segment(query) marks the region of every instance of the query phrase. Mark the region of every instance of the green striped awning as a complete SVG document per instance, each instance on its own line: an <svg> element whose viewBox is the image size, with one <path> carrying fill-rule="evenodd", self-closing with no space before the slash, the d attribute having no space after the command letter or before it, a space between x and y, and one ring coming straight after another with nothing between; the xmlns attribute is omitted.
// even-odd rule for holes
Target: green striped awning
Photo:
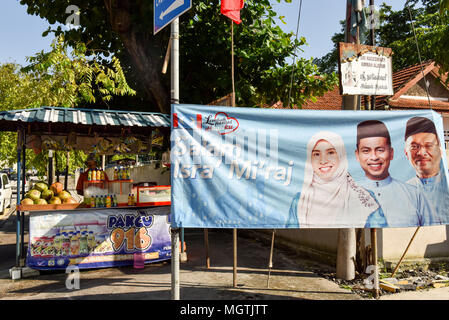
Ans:
<svg viewBox="0 0 449 320"><path fill-rule="evenodd" d="M123 129L132 128L170 128L170 115L153 112L141 112L112 110L90 109L47 107L40 108L0 111L0 131L10 131L17 130L17 128L27 126L27 124L32 124L34 128L45 128L51 125L54 131L56 127L60 129L72 130L76 127L80 127L93 126L99 129L116 131L119 128Z"/></svg>

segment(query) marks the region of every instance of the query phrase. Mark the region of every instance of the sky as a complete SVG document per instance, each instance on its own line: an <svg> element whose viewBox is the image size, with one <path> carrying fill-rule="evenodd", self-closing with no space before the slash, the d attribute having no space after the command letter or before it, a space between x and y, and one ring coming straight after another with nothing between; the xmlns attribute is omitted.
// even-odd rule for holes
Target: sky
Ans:
<svg viewBox="0 0 449 320"><path fill-rule="evenodd" d="M19 0L2 0L2 6L0 13L0 36L2 44L0 48L0 63L13 62L23 65L27 64L26 57L41 51L49 51L52 35L42 38L42 33L48 28L49 23L40 17L27 14L25 5L20 5ZM331 50L333 46L331 39L333 34L340 31L339 21L345 19L345 10L346 0L302 0L301 17L299 25L299 36L304 36L308 44L299 55L305 58L315 57L320 58ZM272 0L273 8L278 14L285 17L286 24L278 23L284 31L296 33L300 0L294 0L290 3L283 2L279 4L276 0ZM384 2L393 7L394 10L400 10L403 6L406 0L385 0ZM382 1L375 1L376 6Z"/></svg>

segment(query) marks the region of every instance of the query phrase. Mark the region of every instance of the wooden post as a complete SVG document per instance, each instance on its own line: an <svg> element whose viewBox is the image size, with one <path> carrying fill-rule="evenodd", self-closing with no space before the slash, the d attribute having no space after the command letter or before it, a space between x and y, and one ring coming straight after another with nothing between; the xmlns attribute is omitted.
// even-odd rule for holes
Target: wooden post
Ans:
<svg viewBox="0 0 449 320"><path fill-rule="evenodd" d="M209 243L208 230L206 227L204 230L204 239L205 245L206 263L206 268L209 269L210 267L210 262L209 247Z"/></svg>
<svg viewBox="0 0 449 320"><path fill-rule="evenodd" d="M420 228L420 226L418 226L413 235L409 243L400 259L393 272L391 276L391 277L395 277L394 276L398 269L409 248L415 237L417 233Z"/></svg>
<svg viewBox="0 0 449 320"><path fill-rule="evenodd" d="M375 267L374 271L374 290L375 298L378 298L379 294L379 272L377 260L378 259L377 254L377 232L376 228L371 228L371 239L372 257L373 263Z"/></svg>
<svg viewBox="0 0 449 320"><path fill-rule="evenodd" d="M277 230L273 229L272 236L271 246L269 259L268 272L267 284L267 288L269 288L269 283L271 271L272 267L273 267L272 262L273 253L274 249L274 247L275 231Z"/></svg>

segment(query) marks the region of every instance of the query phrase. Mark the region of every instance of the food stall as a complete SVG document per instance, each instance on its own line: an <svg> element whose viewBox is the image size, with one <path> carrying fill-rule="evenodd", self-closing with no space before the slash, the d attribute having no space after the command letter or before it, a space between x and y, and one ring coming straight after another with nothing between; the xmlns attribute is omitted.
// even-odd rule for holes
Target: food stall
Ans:
<svg viewBox="0 0 449 320"><path fill-rule="evenodd" d="M83 183L84 201L75 201L74 190L65 190L61 183L52 181L36 183L26 194L22 182L25 171L25 149L32 149L35 153L61 150L66 151L80 150L98 156L120 154L148 154L157 143L170 138L170 116L160 113L89 109L42 107L34 109L0 111L0 131L14 131L18 133L17 154L18 190L17 194L16 267L28 267L41 270L64 269L70 266L85 268L114 267L133 264L137 258L145 263L170 259L171 255L170 222L170 204L171 197L170 174L166 168L152 164L146 167L130 168L100 168ZM28 211L30 217L28 245L26 251L24 242L25 226L25 215ZM105 179L105 170L110 179Z"/></svg>

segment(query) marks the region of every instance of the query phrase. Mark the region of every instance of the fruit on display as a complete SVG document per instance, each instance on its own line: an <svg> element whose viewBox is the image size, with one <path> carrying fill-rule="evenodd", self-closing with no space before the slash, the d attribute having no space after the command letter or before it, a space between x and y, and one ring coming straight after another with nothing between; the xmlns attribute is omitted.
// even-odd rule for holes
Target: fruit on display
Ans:
<svg viewBox="0 0 449 320"><path fill-rule="evenodd" d="M71 194L68 191L64 190L60 192L57 194L57 198L58 196L63 202L66 199L71 198Z"/></svg>
<svg viewBox="0 0 449 320"><path fill-rule="evenodd" d="M60 198L58 197L53 197L47 202L50 204L61 204L62 202Z"/></svg>
<svg viewBox="0 0 449 320"><path fill-rule="evenodd" d="M62 192L63 190L63 184L59 182L57 182L53 183L50 187L50 191L51 189L55 195L56 195Z"/></svg>
<svg viewBox="0 0 449 320"><path fill-rule="evenodd" d="M69 198L65 199L64 198L63 203L77 203L77 201L71 197Z"/></svg>
<svg viewBox="0 0 449 320"><path fill-rule="evenodd" d="M41 194L41 192L35 189L31 189L27 194L26 197L32 199L34 201L35 201L40 198Z"/></svg>
<svg viewBox="0 0 449 320"><path fill-rule="evenodd" d="M21 204L26 205L33 205L34 203L35 202L31 199L29 198L25 198L21 200Z"/></svg>
<svg viewBox="0 0 449 320"><path fill-rule="evenodd" d="M44 199L41 198L34 200L34 204L40 205L43 204L48 204L46 200Z"/></svg>
<svg viewBox="0 0 449 320"><path fill-rule="evenodd" d="M34 185L33 189L35 189L41 192L45 191L43 190L48 190L48 185L46 183L42 182L38 182Z"/></svg>
<svg viewBox="0 0 449 320"><path fill-rule="evenodd" d="M48 201L49 200L54 196L54 194L52 190L48 189L44 189L41 193L41 198L42 198Z"/></svg>
<svg viewBox="0 0 449 320"><path fill-rule="evenodd" d="M24 199L22 199L21 204L26 205L59 204L69 204L78 203L72 196L68 191L63 189L63 184L59 182L53 183L50 187L44 182L40 181L40 182L34 184L33 188L26 194Z"/></svg>

